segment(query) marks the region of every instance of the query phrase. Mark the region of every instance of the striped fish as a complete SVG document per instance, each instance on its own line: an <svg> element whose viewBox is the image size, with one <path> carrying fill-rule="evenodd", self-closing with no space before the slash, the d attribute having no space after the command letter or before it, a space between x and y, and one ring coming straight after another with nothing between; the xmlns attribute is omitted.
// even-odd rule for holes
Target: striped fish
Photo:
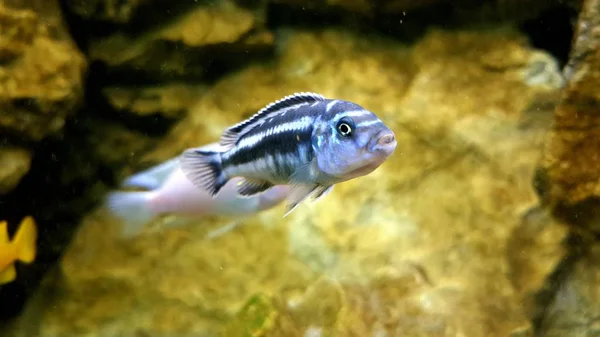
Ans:
<svg viewBox="0 0 600 337"><path fill-rule="evenodd" d="M328 98L316 93L302 92L287 96L266 106L250 118L231 127L222 134L220 141L221 150L209 151L195 148L184 151L181 157L181 167L185 175L194 185L207 191L214 197L232 177L243 177L238 184L238 193L243 196L251 196L282 184L291 185L291 191L287 198L285 217L308 197L317 200L331 191L335 184L368 174L381 165L394 151L397 144L394 134L375 114L352 102Z"/></svg>

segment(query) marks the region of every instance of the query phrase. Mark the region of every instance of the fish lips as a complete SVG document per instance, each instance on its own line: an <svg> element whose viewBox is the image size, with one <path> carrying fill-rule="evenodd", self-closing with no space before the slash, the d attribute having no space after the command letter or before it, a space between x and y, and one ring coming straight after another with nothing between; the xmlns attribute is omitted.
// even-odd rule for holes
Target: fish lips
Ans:
<svg viewBox="0 0 600 337"><path fill-rule="evenodd" d="M372 153L379 152L383 153L387 157L393 153L397 145L397 142L394 132L388 129L379 131L375 136L373 136L370 140L367 146L368 151Z"/></svg>

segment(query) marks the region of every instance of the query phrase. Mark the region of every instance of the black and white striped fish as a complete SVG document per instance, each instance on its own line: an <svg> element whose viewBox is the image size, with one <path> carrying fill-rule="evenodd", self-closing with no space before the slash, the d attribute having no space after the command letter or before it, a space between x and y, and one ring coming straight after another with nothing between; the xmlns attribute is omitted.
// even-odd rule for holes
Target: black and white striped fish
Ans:
<svg viewBox="0 0 600 337"><path fill-rule="evenodd" d="M250 118L226 130L220 138L221 150L209 151L194 148L184 151L181 157L181 167L188 179L198 187L207 190L214 197L232 177L243 177L237 191L244 196L254 195L279 184L288 184L293 187L287 201L286 216L309 196L316 200L332 190L334 184L369 174L383 163L395 150L397 143L393 132L373 113L354 103L342 100L328 99L316 93L296 93L269 104Z"/></svg>

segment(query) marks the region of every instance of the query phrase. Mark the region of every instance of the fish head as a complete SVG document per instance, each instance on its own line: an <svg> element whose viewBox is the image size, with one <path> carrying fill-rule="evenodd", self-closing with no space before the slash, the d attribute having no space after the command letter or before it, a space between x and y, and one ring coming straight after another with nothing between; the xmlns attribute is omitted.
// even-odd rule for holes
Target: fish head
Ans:
<svg viewBox="0 0 600 337"><path fill-rule="evenodd" d="M315 132L313 136L313 148L319 169L328 176L335 177L338 181L342 181L369 174L382 164L395 150L397 143L394 132L387 126L373 113L353 103L346 102L337 109L333 109L321 117L315 124Z"/></svg>

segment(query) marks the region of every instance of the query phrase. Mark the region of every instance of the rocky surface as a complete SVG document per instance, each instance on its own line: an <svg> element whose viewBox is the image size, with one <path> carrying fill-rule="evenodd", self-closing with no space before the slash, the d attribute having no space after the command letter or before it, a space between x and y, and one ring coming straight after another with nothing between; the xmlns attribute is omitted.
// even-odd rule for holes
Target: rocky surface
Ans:
<svg viewBox="0 0 600 337"><path fill-rule="evenodd" d="M102 21L109 21L119 23L124 23L130 21L140 9L146 6L154 5L165 1L153 0L128 0L124 1L108 0L66 0L66 4L71 11L80 16L87 19L92 19Z"/></svg>
<svg viewBox="0 0 600 337"><path fill-rule="evenodd" d="M600 248L598 244L589 249L575 253L574 264L570 266L553 299L547 306L544 318L541 322L540 330L544 336L553 337L598 336L600 332L600 286Z"/></svg>
<svg viewBox="0 0 600 337"><path fill-rule="evenodd" d="M4 131L29 140L38 141L61 130L67 118L75 112L82 102L84 77L87 67L87 62L72 40L64 24L58 0L30 0L26 1L8 0L0 2L0 28L2 32L0 39L0 110L0 128Z"/></svg>
<svg viewBox="0 0 600 337"><path fill-rule="evenodd" d="M0 163L3 163L0 167L0 194L4 194L10 191L18 185L22 178L29 170L32 158L32 154L26 149L18 147L2 145L0 148Z"/></svg>
<svg viewBox="0 0 600 337"><path fill-rule="evenodd" d="M565 219L574 226L600 235L600 224L598 215L600 211L600 180L600 130L598 126L600 122L600 94L596 89L600 84L600 1L586 1L577 28L570 60L565 70L565 75L569 80L562 97L561 102L556 111L556 122L545 144L544 156L537 177L537 187L544 202L560 217Z"/></svg>
<svg viewBox="0 0 600 337"><path fill-rule="evenodd" d="M543 203L557 218L563 219L573 232L569 257L563 267L555 272L556 291L544 307L544 312L539 322L539 329L544 336L600 336L600 286L600 266L599 262L600 255L598 213L600 209L600 185L598 179L600 175L600 138L599 119L600 95L596 89L600 84L600 0L586 0L576 27L574 42L569 62L563 71L568 81L555 114L555 123L545 142L542 160L536 174L536 187Z"/></svg>
<svg viewBox="0 0 600 337"><path fill-rule="evenodd" d="M483 19L491 17L516 20L532 18L544 10L558 4L578 7L582 0L549 1L545 0L505 0L501 1L489 0L481 1L461 0L457 1L441 0L292 0L268 0L264 1L250 0L234 0L239 4L245 7L265 9L269 4L287 5L311 10L326 11L337 11L341 10L371 18L403 15L428 8L432 13L441 8L448 10L462 19ZM179 1L151 0L129 0L125 1L105 0L67 0L66 2L72 12L83 18L125 24L142 16L141 13L155 12L166 8L174 9L185 6L186 2ZM214 2L214 0L204 2Z"/></svg>
<svg viewBox="0 0 600 337"><path fill-rule="evenodd" d="M256 64L221 79L202 95L187 115L144 160L156 163L178 154L184 148L215 141L224 127L240 120L270 102L292 92L308 90L356 102L374 111L395 130L399 142L396 154L372 175L339 185L324 200L302 206L283 221L281 206L220 232L231 220L211 219L192 221L188 226L148 232L129 242L116 239L120 224L101 208L85 218L72 244L9 336L103 336L126 335L149 336L396 336L532 336L532 320L538 311L536 294L567 252L561 244L567 231L536 207L537 199L531 181L545 132L551 127L552 109L563 81L553 58L529 46L525 37L507 28L485 31L460 30L452 32L432 30L413 47L372 36L359 36L335 30L286 32L281 35L282 46L273 64ZM158 229L172 218L157 220Z"/></svg>
<svg viewBox="0 0 600 337"><path fill-rule="evenodd" d="M570 22L562 19L567 16L575 17L583 0L414 0L267 0L260 3L267 4L269 17L279 25L304 24L308 22L313 26L318 27L328 22L334 22L346 27L358 28L357 31L369 31L374 30L406 40L418 39L425 31L428 26L434 25L446 27L485 26L508 22L530 26L539 26L541 30L538 35L541 40L547 40L547 44L558 51L564 51L568 46L558 46L559 42L570 37ZM553 37L552 43L548 41L549 35Z"/></svg>
<svg viewBox="0 0 600 337"><path fill-rule="evenodd" d="M172 83L162 86L150 86L141 88L137 87L127 87L123 88L119 86L109 87L102 90L109 103L116 111L129 112L139 116L161 115L167 118L171 118L175 119L184 116L188 108L194 104L207 90L206 85L191 85L184 83Z"/></svg>
<svg viewBox="0 0 600 337"><path fill-rule="evenodd" d="M236 61L243 62L255 52L259 53L272 47L273 38L269 31L264 30L261 13L241 7L228 0L199 2L194 6L156 27L140 34L136 33L118 32L110 36L90 41L89 53L92 60L100 61L106 65L110 74L116 74L124 81L123 74L137 74L145 78L170 79L181 77L192 78L197 81L205 77L205 73L210 72L212 68L223 66L233 66Z"/></svg>
<svg viewBox="0 0 600 337"><path fill-rule="evenodd" d="M205 86L201 81L209 81L225 72L231 71L247 63L260 58L271 52L273 48L274 36L264 25L264 9L242 7L231 0L216 0L196 2L178 11L167 10L170 16L168 20L163 20L142 32L122 30L105 37L96 38L92 37L89 42L89 55L92 60L100 62L105 68L109 83L102 91L114 110L145 116L159 114L171 119L181 117L197 97L203 93Z"/></svg>

